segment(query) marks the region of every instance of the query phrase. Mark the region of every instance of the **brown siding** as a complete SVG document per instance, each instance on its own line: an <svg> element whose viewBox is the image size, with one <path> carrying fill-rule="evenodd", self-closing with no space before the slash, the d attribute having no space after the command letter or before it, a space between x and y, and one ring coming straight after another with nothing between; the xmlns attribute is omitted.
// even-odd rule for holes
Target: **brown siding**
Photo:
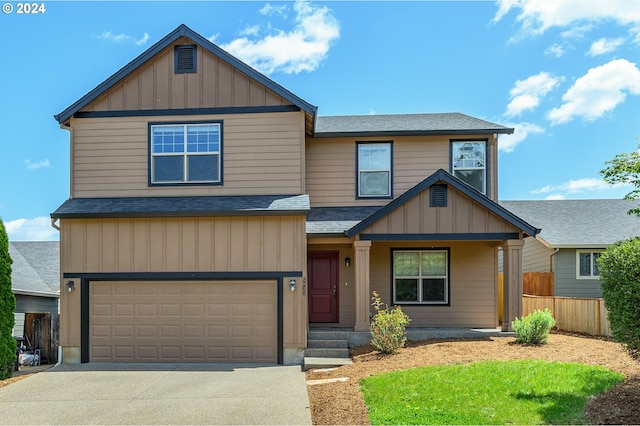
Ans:
<svg viewBox="0 0 640 426"><path fill-rule="evenodd" d="M307 190L311 197L312 206L386 205L389 200L356 200L356 141L383 141L392 139L383 137L377 138L307 138L307 161L306 178ZM439 169L450 170L450 139L460 139L460 136L450 136L397 137L393 138L393 196L398 197ZM497 162L495 145L496 141L490 136L488 153L489 159L489 185L491 198L496 200L497 188L496 184L497 176L496 166ZM469 138L477 138L480 136L469 136Z"/></svg>
<svg viewBox="0 0 640 426"><path fill-rule="evenodd" d="M496 247L486 242L439 242L436 248L450 248L450 306L421 305L419 306L403 305L401 309L411 317L411 327L498 327L497 308L497 290ZM391 295L392 282L391 249L424 248L428 246L424 243L374 243L371 249L371 291L377 291L385 303L392 304ZM430 243L429 248L434 244Z"/></svg>
<svg viewBox="0 0 640 426"><path fill-rule="evenodd" d="M215 195L298 194L303 193L304 161L304 118L301 112L287 113L165 117L135 117L72 119L72 197L78 198L95 197L113 197ZM224 186L170 186L148 187L148 122L177 122L223 120L223 170Z"/></svg>

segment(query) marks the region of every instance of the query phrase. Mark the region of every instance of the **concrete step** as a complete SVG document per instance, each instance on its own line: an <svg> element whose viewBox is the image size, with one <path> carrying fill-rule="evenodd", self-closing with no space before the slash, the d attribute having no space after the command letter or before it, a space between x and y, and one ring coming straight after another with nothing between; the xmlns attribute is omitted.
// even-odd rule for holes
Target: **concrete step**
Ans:
<svg viewBox="0 0 640 426"><path fill-rule="evenodd" d="M348 348L348 340L319 340L313 339L315 340L307 339L307 347L310 348Z"/></svg>
<svg viewBox="0 0 640 426"><path fill-rule="evenodd" d="M308 340L348 340L348 336L354 332L351 331L342 331L338 329L328 329L314 330L312 329L308 331Z"/></svg>
<svg viewBox="0 0 640 426"><path fill-rule="evenodd" d="M304 367L303 365L305 371L311 369L326 368L339 367L343 365L349 365L353 362L348 358L333 358L315 357L305 356L304 359Z"/></svg>
<svg viewBox="0 0 640 426"><path fill-rule="evenodd" d="M305 357L310 357L319 358L323 357L328 358L349 358L349 352L348 348L306 348L305 351Z"/></svg>

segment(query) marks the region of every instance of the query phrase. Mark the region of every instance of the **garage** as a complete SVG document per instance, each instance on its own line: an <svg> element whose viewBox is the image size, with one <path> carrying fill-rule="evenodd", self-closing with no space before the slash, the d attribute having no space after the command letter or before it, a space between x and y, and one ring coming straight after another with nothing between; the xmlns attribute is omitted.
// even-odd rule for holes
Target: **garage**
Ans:
<svg viewBox="0 0 640 426"><path fill-rule="evenodd" d="M278 361L278 307L277 280L187 281L161 281L93 281L88 283L89 303L88 349L90 362L240 362L273 363Z"/></svg>

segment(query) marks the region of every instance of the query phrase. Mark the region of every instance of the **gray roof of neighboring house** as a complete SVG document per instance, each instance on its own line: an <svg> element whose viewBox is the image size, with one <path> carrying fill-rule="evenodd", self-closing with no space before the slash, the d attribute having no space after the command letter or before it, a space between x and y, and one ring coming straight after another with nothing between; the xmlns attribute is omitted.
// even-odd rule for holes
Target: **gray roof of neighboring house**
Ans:
<svg viewBox="0 0 640 426"><path fill-rule="evenodd" d="M29 242L9 242L9 252L13 261L12 266L12 290L17 294L51 297L59 297L60 279L59 241L33 242Z"/></svg>
<svg viewBox="0 0 640 426"><path fill-rule="evenodd" d="M172 197L140 197L118 198L85 198L67 199L51 216L55 218L127 217L163 217L186 216L265 215L271 214L275 215L306 214L310 209L309 195L277 195L275 196L210 196Z"/></svg>
<svg viewBox="0 0 640 426"><path fill-rule="evenodd" d="M637 202L615 199L592 199L590 200L545 200L523 201L500 201L500 205L525 220L536 225L541 231L538 237L547 242L552 248L604 248L617 241L623 240L640 235L640 218L634 215L628 215L626 211L638 206Z"/></svg>
<svg viewBox="0 0 640 426"><path fill-rule="evenodd" d="M513 128L506 127L460 113L433 113L425 114L360 115L356 116L317 116L314 137L334 137L344 135L357 136L380 135L417 135L440 134L491 134L495 133L504 134L510 134L514 132Z"/></svg>

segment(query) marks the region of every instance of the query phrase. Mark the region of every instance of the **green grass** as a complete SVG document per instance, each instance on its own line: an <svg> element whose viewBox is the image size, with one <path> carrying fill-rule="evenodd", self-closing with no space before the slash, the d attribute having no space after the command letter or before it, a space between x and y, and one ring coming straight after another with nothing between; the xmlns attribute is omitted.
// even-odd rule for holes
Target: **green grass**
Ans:
<svg viewBox="0 0 640 426"><path fill-rule="evenodd" d="M433 366L406 370L369 377L360 383L371 424L547 424L588 424L585 411L589 397L604 392L622 380L624 376L601 367L572 363L529 361L491 361L463 365Z"/></svg>

